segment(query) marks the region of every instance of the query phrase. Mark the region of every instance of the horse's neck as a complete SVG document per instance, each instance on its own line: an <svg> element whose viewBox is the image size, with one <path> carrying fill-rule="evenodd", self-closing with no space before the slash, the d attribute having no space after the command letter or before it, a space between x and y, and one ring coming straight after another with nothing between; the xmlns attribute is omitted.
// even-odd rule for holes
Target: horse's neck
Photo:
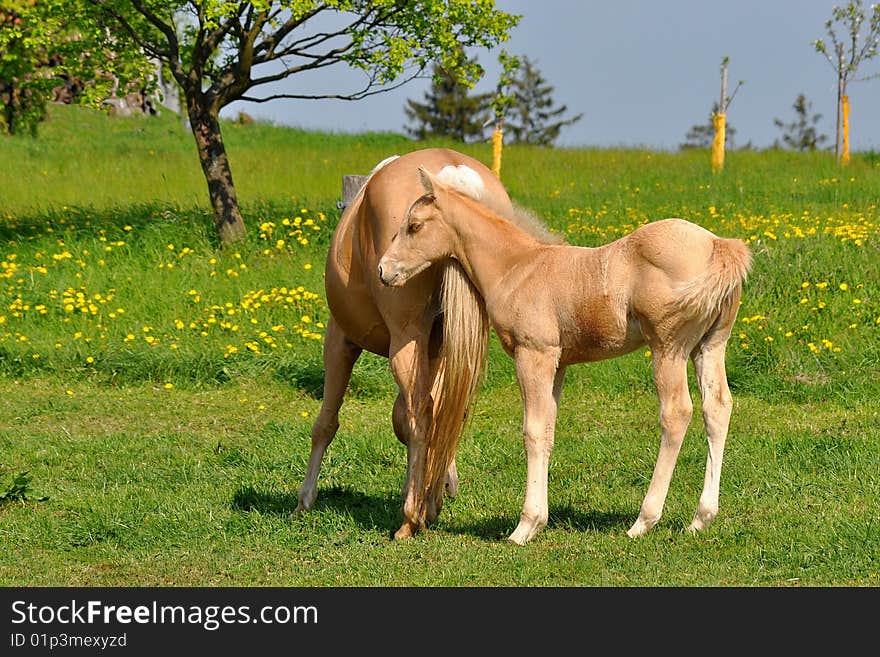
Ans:
<svg viewBox="0 0 880 657"><path fill-rule="evenodd" d="M459 237L459 248L458 259L483 297L489 301L498 285L511 270L528 258L541 245L536 239L496 213L463 201L456 206L454 227Z"/></svg>

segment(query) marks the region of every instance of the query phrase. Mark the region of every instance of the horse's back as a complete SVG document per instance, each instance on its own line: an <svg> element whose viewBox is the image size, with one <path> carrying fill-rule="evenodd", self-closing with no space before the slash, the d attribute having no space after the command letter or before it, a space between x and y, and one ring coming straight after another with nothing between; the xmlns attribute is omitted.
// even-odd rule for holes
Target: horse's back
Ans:
<svg viewBox="0 0 880 657"><path fill-rule="evenodd" d="M398 333L426 322L436 314L429 306L436 303L440 280L440 267L432 267L418 276L402 289L384 288L376 274L378 262L398 230L410 205L424 193L418 173L420 165L436 174L447 168L465 167L478 175L469 177L476 182L477 189L468 193L480 195L478 199L505 216L513 216L513 208L506 191L498 179L484 164L469 156L449 149L433 148L416 151L391 159L373 172L354 201L345 211L334 234L327 260L325 286L328 304L335 320L349 339L369 351L387 356L392 333Z"/></svg>

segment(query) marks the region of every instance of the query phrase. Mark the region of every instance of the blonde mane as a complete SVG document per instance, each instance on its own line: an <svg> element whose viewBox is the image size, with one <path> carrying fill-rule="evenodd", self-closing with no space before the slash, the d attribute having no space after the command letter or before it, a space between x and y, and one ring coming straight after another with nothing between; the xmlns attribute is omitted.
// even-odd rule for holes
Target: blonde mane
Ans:
<svg viewBox="0 0 880 657"><path fill-rule="evenodd" d="M514 210L514 217L506 217L513 223L535 238L543 244L564 244L566 243L563 235L553 232L546 224L535 212L512 201Z"/></svg>
<svg viewBox="0 0 880 657"><path fill-rule="evenodd" d="M491 199L484 198L486 189L480 175L473 169L465 165L447 165L437 173L437 179L465 196L482 203L508 220L544 244L561 244L565 243L564 237L550 230L544 221L540 219L535 212L515 202L511 201L513 208L513 216L499 207L495 207Z"/></svg>

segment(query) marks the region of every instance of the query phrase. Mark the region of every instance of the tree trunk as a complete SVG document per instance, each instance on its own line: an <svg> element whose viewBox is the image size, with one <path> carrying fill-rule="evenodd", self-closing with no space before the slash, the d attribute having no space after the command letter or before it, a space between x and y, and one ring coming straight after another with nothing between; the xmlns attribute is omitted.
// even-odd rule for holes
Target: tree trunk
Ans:
<svg viewBox="0 0 880 657"><path fill-rule="evenodd" d="M835 159L840 163L841 151L841 117L841 106L845 88L842 73L838 72L838 79L836 113L835 151Z"/></svg>
<svg viewBox="0 0 880 657"><path fill-rule="evenodd" d="M221 243L225 245L244 238L245 234L245 226L239 207L228 158L222 138L219 121L219 112L208 108L197 107L195 103L189 102L189 113L191 128L196 141L201 166L208 185L208 190L214 213L215 227Z"/></svg>

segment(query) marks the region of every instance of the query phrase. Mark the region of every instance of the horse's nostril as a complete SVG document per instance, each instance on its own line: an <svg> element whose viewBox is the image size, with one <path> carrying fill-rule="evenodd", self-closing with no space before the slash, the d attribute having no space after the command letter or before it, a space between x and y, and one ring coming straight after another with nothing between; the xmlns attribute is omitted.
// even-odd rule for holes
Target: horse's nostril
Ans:
<svg viewBox="0 0 880 657"><path fill-rule="evenodd" d="M378 267L378 272L380 279L384 280L383 273L383 269L381 263Z"/></svg>

